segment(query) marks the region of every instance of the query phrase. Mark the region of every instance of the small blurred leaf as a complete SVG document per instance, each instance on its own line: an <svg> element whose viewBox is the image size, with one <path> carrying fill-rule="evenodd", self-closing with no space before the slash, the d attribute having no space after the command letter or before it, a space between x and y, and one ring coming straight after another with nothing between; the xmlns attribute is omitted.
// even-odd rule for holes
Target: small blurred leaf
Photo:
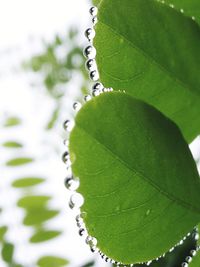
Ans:
<svg viewBox="0 0 200 267"><path fill-rule="evenodd" d="M32 236L30 239L30 242L35 243L43 242L57 237L61 234L61 231L52 231L40 230L38 231L33 235Z"/></svg>
<svg viewBox="0 0 200 267"><path fill-rule="evenodd" d="M34 196L28 196L30 195L26 196L20 199L19 200L17 203L18 206L25 209L29 209L40 208L46 205L47 203L51 198L50 196L42 196L38 195Z"/></svg>
<svg viewBox="0 0 200 267"><path fill-rule="evenodd" d="M44 178L32 177L26 177L22 178L15 180L12 184L13 187L20 188L34 186L39 184L45 181L45 179Z"/></svg>
<svg viewBox="0 0 200 267"><path fill-rule="evenodd" d="M0 229L0 242L2 242L4 238L4 236L7 231L7 226L1 226Z"/></svg>
<svg viewBox="0 0 200 267"><path fill-rule="evenodd" d="M47 130L49 130L53 128L58 118L60 109L58 106L53 112L51 116L51 118L46 127Z"/></svg>
<svg viewBox="0 0 200 267"><path fill-rule="evenodd" d="M3 146L7 148L21 148L24 146L20 143L15 141L8 141L4 143L3 142Z"/></svg>
<svg viewBox="0 0 200 267"><path fill-rule="evenodd" d="M38 266L41 267L60 267L68 265L69 262L66 259L54 256L45 256L41 258L40 258L37 263Z"/></svg>
<svg viewBox="0 0 200 267"><path fill-rule="evenodd" d="M9 127L16 126L20 124L21 124L21 120L17 117L9 117L6 121L4 125L5 127Z"/></svg>
<svg viewBox="0 0 200 267"><path fill-rule="evenodd" d="M43 222L51 219L60 213L59 212L58 210L49 210L42 208L36 208L38 209L28 210L23 221L24 225L28 226L37 225L43 223Z"/></svg>
<svg viewBox="0 0 200 267"><path fill-rule="evenodd" d="M10 159L10 160L6 162L6 165L12 167L24 165L29 163L33 162L33 158L23 157L19 158Z"/></svg>
<svg viewBox="0 0 200 267"><path fill-rule="evenodd" d="M4 243L2 249L2 258L5 262L10 263L12 263L14 251L14 245L10 243Z"/></svg>
<svg viewBox="0 0 200 267"><path fill-rule="evenodd" d="M93 261L89 262L88 263L81 266L82 267L91 267L95 265L95 262Z"/></svg>

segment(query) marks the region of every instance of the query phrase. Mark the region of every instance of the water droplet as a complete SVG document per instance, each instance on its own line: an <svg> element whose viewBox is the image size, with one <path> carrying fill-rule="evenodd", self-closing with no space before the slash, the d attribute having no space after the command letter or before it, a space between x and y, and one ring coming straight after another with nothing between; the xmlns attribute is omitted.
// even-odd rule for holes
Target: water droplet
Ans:
<svg viewBox="0 0 200 267"><path fill-rule="evenodd" d="M86 95L84 98L85 102L86 102L90 101L92 97L90 95Z"/></svg>
<svg viewBox="0 0 200 267"><path fill-rule="evenodd" d="M67 189L73 191L77 190L80 184L80 182L78 178L68 177L66 177L65 181L65 185Z"/></svg>
<svg viewBox="0 0 200 267"><path fill-rule="evenodd" d="M79 234L80 236L84 236L86 232L87 231L83 228L79 229Z"/></svg>
<svg viewBox="0 0 200 267"><path fill-rule="evenodd" d="M181 11L179 12L184 13L184 10L182 9L179 10Z"/></svg>
<svg viewBox="0 0 200 267"><path fill-rule="evenodd" d="M89 28L85 31L85 35L88 40L89 41L90 41L95 37L95 33L94 29L90 28Z"/></svg>
<svg viewBox="0 0 200 267"><path fill-rule="evenodd" d="M84 51L84 54L86 58L90 59L94 59L96 55L96 49L92 46L90 45L86 47Z"/></svg>
<svg viewBox="0 0 200 267"><path fill-rule="evenodd" d="M93 17L97 15L98 12L98 8L94 6L90 8L89 12Z"/></svg>
<svg viewBox="0 0 200 267"><path fill-rule="evenodd" d="M184 262L183 262L181 266L182 267L188 267L188 263Z"/></svg>
<svg viewBox="0 0 200 267"><path fill-rule="evenodd" d="M192 260L192 257L188 256L187 255L186 260L189 264Z"/></svg>
<svg viewBox="0 0 200 267"><path fill-rule="evenodd" d="M83 196L81 194L77 193L76 193L72 195L69 202L69 206L71 209L78 208L79 208L83 205L84 201Z"/></svg>
<svg viewBox="0 0 200 267"><path fill-rule="evenodd" d="M94 84L92 88L93 90L97 90L102 91L103 87L102 83L98 82Z"/></svg>
<svg viewBox="0 0 200 267"><path fill-rule="evenodd" d="M98 90L93 90L93 92L92 93L94 97L95 97L101 94L102 93Z"/></svg>
<svg viewBox="0 0 200 267"><path fill-rule="evenodd" d="M148 216L151 212L151 210L149 208L146 212L146 216Z"/></svg>
<svg viewBox="0 0 200 267"><path fill-rule="evenodd" d="M151 261L149 261L145 264L148 266L153 262Z"/></svg>
<svg viewBox="0 0 200 267"><path fill-rule="evenodd" d="M97 16L95 16L92 18L92 22L95 26L97 24L98 20Z"/></svg>
<svg viewBox="0 0 200 267"><path fill-rule="evenodd" d="M196 250L192 250L191 249L190 254L193 258L196 254L197 253Z"/></svg>
<svg viewBox="0 0 200 267"><path fill-rule="evenodd" d="M87 244L91 247L93 247L97 245L97 241L96 238L89 236L87 236L85 242L86 240L86 244Z"/></svg>
<svg viewBox="0 0 200 267"><path fill-rule="evenodd" d="M74 121L66 120L63 124L63 128L69 132L71 132L72 128L73 130L74 125Z"/></svg>
<svg viewBox="0 0 200 267"><path fill-rule="evenodd" d="M94 59L90 59L86 61L86 69L90 71L96 70L97 68L96 63Z"/></svg>
<svg viewBox="0 0 200 267"><path fill-rule="evenodd" d="M73 109L76 111L79 111L80 110L82 106L81 103L77 102L76 101L73 105Z"/></svg>
<svg viewBox="0 0 200 267"><path fill-rule="evenodd" d="M68 139L64 139L63 143L67 148L69 145L69 140Z"/></svg>
<svg viewBox="0 0 200 267"><path fill-rule="evenodd" d="M65 164L66 162L67 164L68 160L70 160L69 151L68 153L67 151L63 153L62 159Z"/></svg>
<svg viewBox="0 0 200 267"><path fill-rule="evenodd" d="M97 70L93 70L95 71L91 71L90 74L90 79L93 81L97 81L99 78L99 74Z"/></svg>

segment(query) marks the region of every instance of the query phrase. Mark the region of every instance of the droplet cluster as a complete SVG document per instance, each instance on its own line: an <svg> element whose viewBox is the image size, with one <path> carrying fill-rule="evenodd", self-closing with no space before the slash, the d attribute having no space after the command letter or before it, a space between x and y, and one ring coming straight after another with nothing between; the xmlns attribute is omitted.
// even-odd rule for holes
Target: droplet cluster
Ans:
<svg viewBox="0 0 200 267"><path fill-rule="evenodd" d="M125 265L110 258L97 248L98 243L96 238L89 235L85 225L84 220L86 214L80 210L84 203L84 199L82 195L76 191L79 188L80 182L78 177L74 177L72 173L70 155L68 151L63 153L62 159L65 164L69 174L65 179L64 183L66 188L72 192L69 202L69 207L77 212L77 215L75 219L78 229L79 235L84 238L86 243L90 249L94 253L98 253L104 261L115 265L117 266L132 267L136 266L133 264ZM84 95L84 101L87 102L93 98L103 93L111 92L114 90L111 88L105 88L99 80L99 74L95 58L96 56L96 50L93 45L93 40L95 36L95 31L94 27L98 21L97 15L98 11L97 7L91 7L89 11L92 18L92 27L87 29L85 32L85 35L89 43L83 51L83 53L86 58L86 69L88 70L90 79L95 82L92 87L92 94ZM199 249L199 245L195 250L190 250L190 255L186 258L181 267L187 267L194 257ZM72 120L65 120L63 125L64 130L70 133L75 125L75 122ZM73 106L74 111L77 112L81 109L82 105L81 103L76 101ZM169 253L173 251L177 246L182 245L184 241L190 234L190 233L185 237L177 244L169 250ZM164 254L154 260L140 263L140 264L144 264L147 266L151 266L151 263L158 260L166 255ZM64 140L64 144L68 149L69 141L68 139ZM197 240L199 236L197 229L196 229L194 238ZM156 0L164 4L165 4L165 1L161 0ZM172 8L174 8L173 4L168 5ZM181 8L182 14L184 12ZM193 16L192 19L196 19Z"/></svg>
<svg viewBox="0 0 200 267"><path fill-rule="evenodd" d="M163 4L167 5L171 8L175 8L174 4L170 3L170 4L167 3L163 0L157 0L157 2L159 2ZM184 13L184 9L181 8L179 11L182 13ZM193 16L190 18L195 21L197 19Z"/></svg>
<svg viewBox="0 0 200 267"><path fill-rule="evenodd" d="M195 249L191 250L189 254L185 259L186 260L182 263L181 267L189 267L189 266L193 259L197 254L200 249L200 247L198 244ZM198 228L195 228L193 234L192 232L192 236L195 240L196 241L200 240L199 239L199 235Z"/></svg>

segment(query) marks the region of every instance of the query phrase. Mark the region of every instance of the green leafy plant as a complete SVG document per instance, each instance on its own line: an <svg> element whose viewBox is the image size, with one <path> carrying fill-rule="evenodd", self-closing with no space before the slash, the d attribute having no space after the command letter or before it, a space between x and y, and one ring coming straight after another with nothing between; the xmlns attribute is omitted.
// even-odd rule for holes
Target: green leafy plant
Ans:
<svg viewBox="0 0 200 267"><path fill-rule="evenodd" d="M75 125L70 136L70 159L72 163L73 174L80 179L80 186L77 191L84 196L84 203L81 208L88 233L98 240L98 249L109 258L127 265L147 262L153 266L165 266L161 259L156 263L151 261L172 250L200 221L200 181L196 164L187 145L200 134L200 123L199 119L200 105L200 81L198 72L200 67L200 33L199 18L200 3L194 0L189 1L123 0L102 0L93 2L99 5L98 22L95 28L96 32L94 43L97 53L96 59L101 81L105 87L113 87L114 92L105 93L92 99L79 112L75 119ZM181 263L179 256L172 259L166 258L166 266L176 266ZM191 266L200 266L198 255ZM190 259L186 262L181 266L188 266ZM197 244L196 237L193 241Z"/></svg>

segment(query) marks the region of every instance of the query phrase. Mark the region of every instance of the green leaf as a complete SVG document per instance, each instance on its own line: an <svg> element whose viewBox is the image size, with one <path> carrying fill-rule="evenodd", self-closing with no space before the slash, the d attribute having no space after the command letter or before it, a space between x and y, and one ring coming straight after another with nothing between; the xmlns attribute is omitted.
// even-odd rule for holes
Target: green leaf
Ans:
<svg viewBox="0 0 200 267"><path fill-rule="evenodd" d="M61 231L56 231L50 230L52 231L44 230L40 230L38 231L30 238L30 242L34 243L38 243L42 242L58 237L61 233Z"/></svg>
<svg viewBox="0 0 200 267"><path fill-rule="evenodd" d="M3 146L7 148L21 148L24 146L20 143L15 141L8 141L4 143L3 142Z"/></svg>
<svg viewBox="0 0 200 267"><path fill-rule="evenodd" d="M38 225L46 221L51 219L59 214L59 211L57 210L49 210L39 207L41 208L27 210L25 217L23 221L23 223L27 226L31 226Z"/></svg>
<svg viewBox="0 0 200 267"><path fill-rule="evenodd" d="M44 178L34 177L25 177L23 178L18 179L14 181L13 180L12 186L16 188L21 188L34 186L40 184L44 182L45 180Z"/></svg>
<svg viewBox="0 0 200 267"><path fill-rule="evenodd" d="M194 257L192 261L189 265L189 267L199 267L200 265L200 252L198 252L198 254Z"/></svg>
<svg viewBox="0 0 200 267"><path fill-rule="evenodd" d="M94 43L97 50L97 63L101 80L106 87L112 87L116 90L124 90L131 95L144 101L152 105L174 121L181 129L185 138L189 142L195 138L200 132L200 118L199 114L200 98L200 77L199 73L200 63L200 28L193 20L188 18L175 10L154 0L149 1L143 0L124 0L122 5L122 0L102 0L99 10L98 21Z"/></svg>
<svg viewBox="0 0 200 267"><path fill-rule="evenodd" d="M172 5L173 4L175 9L179 11L182 9L183 11L184 9L184 15L186 15L190 17L195 17L195 19L200 25L200 1L198 0L165 0L165 3L168 4Z"/></svg>
<svg viewBox="0 0 200 267"><path fill-rule="evenodd" d="M93 261L91 261L81 266L82 267L90 267L95 266L95 262Z"/></svg>
<svg viewBox="0 0 200 267"><path fill-rule="evenodd" d="M45 256L41 258L40 258L37 263L38 266L41 267L60 267L68 265L69 261L65 259L60 257L52 256Z"/></svg>
<svg viewBox="0 0 200 267"><path fill-rule="evenodd" d="M199 198L200 194L200 181L196 166L190 151L177 126L154 108L123 93L114 92L104 94L85 104L76 117L76 124L70 136L70 154L73 172L75 176L80 178L81 183L78 191L83 195L85 200L82 211L86 213L85 222L90 235L97 238L100 250L111 258L126 264L147 261L157 257L167 251L181 239L199 222L200 216Z"/></svg>
<svg viewBox="0 0 200 267"><path fill-rule="evenodd" d="M2 249L2 254L1 252L2 258L3 260L8 263L12 263L14 251L14 245L10 243L4 243Z"/></svg>
<svg viewBox="0 0 200 267"><path fill-rule="evenodd" d="M5 163L7 164L6 165L10 167L14 167L23 165L28 164L32 162L33 162L33 158L25 157L21 157L19 158L15 158L11 159Z"/></svg>
<svg viewBox="0 0 200 267"><path fill-rule="evenodd" d="M6 234L8 228L6 227L8 226L1 226L0 229L0 241L1 243L4 239L4 235Z"/></svg>
<svg viewBox="0 0 200 267"><path fill-rule="evenodd" d="M4 124L5 127L9 127L16 126L20 124L21 124L21 119L20 119L17 117L9 117Z"/></svg>
<svg viewBox="0 0 200 267"><path fill-rule="evenodd" d="M35 195L31 196L30 195L26 196L18 200L17 205L22 208L27 209L40 208L46 205L47 203L51 198L50 196L45 196Z"/></svg>
<svg viewBox="0 0 200 267"><path fill-rule="evenodd" d="M53 112L51 118L46 127L47 130L49 130L53 128L59 116L60 107L59 106L57 107L56 108Z"/></svg>

